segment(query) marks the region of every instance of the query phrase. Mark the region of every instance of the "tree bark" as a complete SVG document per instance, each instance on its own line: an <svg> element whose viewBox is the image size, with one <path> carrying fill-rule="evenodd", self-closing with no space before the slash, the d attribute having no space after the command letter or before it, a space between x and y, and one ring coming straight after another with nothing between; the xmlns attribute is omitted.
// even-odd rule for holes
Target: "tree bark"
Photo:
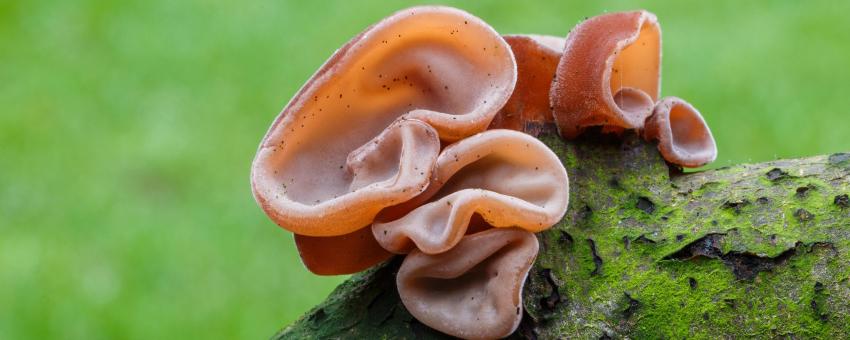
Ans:
<svg viewBox="0 0 850 340"><path fill-rule="evenodd" d="M566 143L547 127L539 138L552 148L563 162L570 176L571 194L569 211L561 222L538 236L541 251L528 277L523 293L525 314L514 338L638 338L799 337L850 338L850 164L850 153L728 167L686 174L665 164L654 146L631 135L616 139L594 135ZM447 337L416 321L400 303L394 278L401 259L395 259L348 279L322 303L274 336L281 339L324 338L411 339Z"/></svg>

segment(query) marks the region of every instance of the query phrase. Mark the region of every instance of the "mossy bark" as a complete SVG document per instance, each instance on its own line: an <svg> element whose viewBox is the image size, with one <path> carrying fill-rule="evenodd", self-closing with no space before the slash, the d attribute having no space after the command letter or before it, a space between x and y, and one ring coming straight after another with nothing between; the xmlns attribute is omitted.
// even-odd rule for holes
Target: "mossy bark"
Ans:
<svg viewBox="0 0 850 340"><path fill-rule="evenodd" d="M564 220L549 230L538 235L541 250L524 288L525 316L513 338L698 338L743 337L850 338L850 206L850 153L736 166L695 173L680 173L663 162L654 146L630 135L618 140L592 136L573 142L563 142L550 130L539 136L562 160L570 175L571 203ZM410 339L446 337L414 320L401 303L394 283L399 258L350 278L336 289L328 299L274 336L283 339L321 338Z"/></svg>

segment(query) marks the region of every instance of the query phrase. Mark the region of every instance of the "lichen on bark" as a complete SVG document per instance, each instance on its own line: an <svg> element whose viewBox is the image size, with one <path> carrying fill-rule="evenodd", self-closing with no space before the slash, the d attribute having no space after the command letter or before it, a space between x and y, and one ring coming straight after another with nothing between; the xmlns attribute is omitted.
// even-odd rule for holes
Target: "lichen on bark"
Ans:
<svg viewBox="0 0 850 340"><path fill-rule="evenodd" d="M539 137L559 156L570 174L571 205L563 221L538 236L542 248L524 288L525 317L513 338L654 338L783 337L850 338L850 211L846 196L850 191L850 153L729 167L686 174L667 166L654 147L631 134L619 139L591 135L566 143L549 128ZM354 276L336 289L328 299L276 334L274 338L441 338L445 336L416 321L399 301L394 278L400 260L396 259Z"/></svg>

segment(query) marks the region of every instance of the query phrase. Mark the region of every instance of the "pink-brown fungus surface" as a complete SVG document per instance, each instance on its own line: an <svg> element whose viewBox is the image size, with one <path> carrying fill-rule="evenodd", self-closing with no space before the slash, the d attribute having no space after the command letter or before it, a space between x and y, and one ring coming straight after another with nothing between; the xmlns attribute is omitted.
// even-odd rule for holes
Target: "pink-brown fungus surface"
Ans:
<svg viewBox="0 0 850 340"><path fill-rule="evenodd" d="M487 225L494 227L517 227L533 232L538 232L547 229L559 221L565 213L569 202L569 189L567 173L557 156L544 144L535 138L517 131L498 129L484 132L460 141L445 148L438 157L432 181L425 192L410 202L415 208L407 214L397 219L373 224L373 232L379 243L387 250L398 253L406 253L414 247L425 253L434 254L450 250L467 232L468 226L475 213L484 219Z"/></svg>
<svg viewBox="0 0 850 340"><path fill-rule="evenodd" d="M534 136L538 135L541 129L545 124L554 122L549 97L551 84L563 50L565 42L564 38L538 35L504 35L505 40L509 43L515 56L518 70L517 85L509 100L496 116L490 126L491 129L503 128L526 132Z"/></svg>
<svg viewBox="0 0 850 340"><path fill-rule="evenodd" d="M685 167L699 167L714 161L718 155L715 141L709 128L702 116L692 105L677 97L667 97L658 102L653 114L646 122L644 136L647 140L657 140L659 150L665 160L674 164Z"/></svg>
<svg viewBox="0 0 850 340"><path fill-rule="evenodd" d="M508 45L492 28L479 19L459 10L443 7L418 7L401 11L379 22L351 40L334 54L294 97L274 122L262 142L252 166L252 181L255 197L267 214L282 227L300 235L315 236L337 236L353 232L370 224L379 210L415 197L426 185L430 169L439 150L439 140L454 141L484 130L512 92L516 76L514 59Z"/></svg>
<svg viewBox="0 0 850 340"><path fill-rule="evenodd" d="M397 275L397 284L402 302L416 319L440 331L457 337L475 339L490 339L508 336L516 329L522 317L522 288L529 270L538 252L538 241L532 233L523 230L498 228L466 236L452 250L436 255L429 255L415 250L406 257Z"/></svg>
<svg viewBox="0 0 850 340"><path fill-rule="evenodd" d="M568 36L562 57L557 68L555 82L551 88L550 99L556 123L562 136L569 139L575 138L589 126L603 126L609 130L636 129L642 127L645 120L651 113L660 92L661 32L655 15L645 11L635 11L606 14L586 20L573 29Z"/></svg>

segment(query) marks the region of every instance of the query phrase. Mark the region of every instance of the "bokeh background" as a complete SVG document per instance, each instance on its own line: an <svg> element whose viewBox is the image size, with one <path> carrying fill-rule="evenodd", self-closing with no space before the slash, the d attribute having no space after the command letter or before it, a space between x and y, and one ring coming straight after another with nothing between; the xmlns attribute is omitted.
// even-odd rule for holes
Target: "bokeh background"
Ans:
<svg viewBox="0 0 850 340"><path fill-rule="evenodd" d="M266 338L324 298L344 277L315 277L301 267L289 234L273 225L256 207L249 189L249 163L269 123L294 93L334 50L368 25L414 1L263 1L183 0L76 1L0 0L0 339L69 338L73 339ZM704 113L720 145L717 166L850 150L850 19L850 1L534 1L522 1L449 3L478 15L502 33L540 33L564 36L582 18L612 11L645 7L659 15L664 35L663 94L685 97Z"/></svg>

